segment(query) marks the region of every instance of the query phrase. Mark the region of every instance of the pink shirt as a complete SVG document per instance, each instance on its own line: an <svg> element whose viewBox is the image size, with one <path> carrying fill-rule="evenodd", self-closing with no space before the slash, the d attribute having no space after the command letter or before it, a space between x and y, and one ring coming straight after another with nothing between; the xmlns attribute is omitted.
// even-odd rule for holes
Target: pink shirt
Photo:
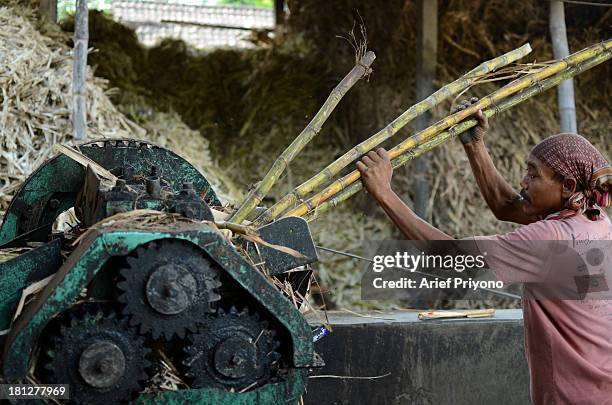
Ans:
<svg viewBox="0 0 612 405"><path fill-rule="evenodd" d="M589 274L606 272L609 276L612 262L612 251L609 247L612 240L612 224L605 214L593 222L581 214L573 217L559 220L542 220L519 228L505 235L481 236L474 237L481 252L486 251L487 264L500 280L508 282L526 282L523 287L523 301L525 347L531 378L531 395L534 405L612 405L612 311L611 280L605 283L579 299L540 298L532 282L541 277L549 277L557 267L550 264L553 249L547 249L548 253L538 254L546 242L535 242L533 250L528 252L528 241L567 241L584 260L584 268ZM592 249L598 243L609 248L600 250Z"/></svg>

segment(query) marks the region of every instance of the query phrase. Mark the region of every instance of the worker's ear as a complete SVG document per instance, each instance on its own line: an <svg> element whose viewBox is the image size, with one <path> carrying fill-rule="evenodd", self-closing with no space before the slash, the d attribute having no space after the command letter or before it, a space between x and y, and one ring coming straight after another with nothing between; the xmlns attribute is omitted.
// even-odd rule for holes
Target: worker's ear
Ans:
<svg viewBox="0 0 612 405"><path fill-rule="evenodd" d="M562 197L564 198L568 198L575 192L577 187L577 183L575 179L573 178L566 178L563 180L562 189Z"/></svg>

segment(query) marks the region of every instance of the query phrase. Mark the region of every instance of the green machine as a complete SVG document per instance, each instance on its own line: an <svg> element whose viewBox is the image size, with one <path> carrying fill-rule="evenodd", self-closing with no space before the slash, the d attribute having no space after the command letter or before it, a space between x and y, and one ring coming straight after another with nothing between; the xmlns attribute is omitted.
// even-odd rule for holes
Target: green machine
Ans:
<svg viewBox="0 0 612 405"><path fill-rule="evenodd" d="M0 264L0 314L1 380L5 383L69 384L70 403L272 404L296 403L305 390L309 369L322 365L313 348L313 332L293 302L271 282L271 276L304 292L310 275L307 265L317 260L315 247L306 222L300 218L285 218L258 229L258 236L267 243L254 245L246 240L229 239L214 225L211 208L221 204L207 180L192 165L169 150L138 140L106 140L79 145L78 152L116 176L111 184L89 166L61 154L49 160L25 181L6 212L0 231L0 248L20 253ZM45 278L47 283L18 314L14 313L25 288ZM160 389L156 383L167 371L179 382L172 391ZM62 226L58 218L71 210L78 221ZM265 265L266 276L253 265L254 258ZM282 245L300 253L291 255L273 246ZM154 216L160 211L175 214Z"/></svg>

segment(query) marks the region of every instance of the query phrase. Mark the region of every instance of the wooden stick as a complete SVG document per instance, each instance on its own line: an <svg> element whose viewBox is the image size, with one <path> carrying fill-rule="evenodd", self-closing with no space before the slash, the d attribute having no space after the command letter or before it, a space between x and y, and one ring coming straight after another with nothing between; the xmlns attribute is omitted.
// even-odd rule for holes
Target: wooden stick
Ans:
<svg viewBox="0 0 612 405"><path fill-rule="evenodd" d="M117 177L108 170L103 167L96 162L91 159L75 149L69 146L60 144L57 144L52 148L59 153L64 154L84 167L90 166L95 173L101 177L111 182L110 185L114 185L117 181Z"/></svg>
<svg viewBox="0 0 612 405"><path fill-rule="evenodd" d="M518 60L531 52L531 48L528 43L519 48L483 63L453 82L441 88L420 102L412 106L384 128L346 153L310 179L303 183L256 219L255 223L260 224L272 221L285 211L318 187L331 181L335 175L352 162L393 136L402 128L414 119L437 105L444 100L464 90L473 84L480 77Z"/></svg>
<svg viewBox="0 0 612 405"><path fill-rule="evenodd" d="M73 135L75 140L79 141L87 139L86 102L87 55L88 45L88 9L86 0L77 0L74 34L73 73L72 94L73 92Z"/></svg>
<svg viewBox="0 0 612 405"><path fill-rule="evenodd" d="M487 118L491 118L502 112L507 110L536 95L541 93L584 71L589 69L608 60L612 57L612 50L608 50L580 64L575 65L556 75L533 85L519 93L502 101L497 105L483 111ZM413 159L431 150L462 133L477 125L476 119L469 119L451 128L450 130L442 132L429 141L419 144L416 148L409 151L391 161L393 168L399 167L407 163ZM336 195L314 209L307 214L306 219L310 221L317 219L321 214L336 206L354 195L363 188L362 182L355 182Z"/></svg>
<svg viewBox="0 0 612 405"><path fill-rule="evenodd" d="M427 141L446 129L461 122L481 109L484 109L544 79L554 75L569 67L585 61L612 48L612 40L607 40L584 49L533 73L527 75L512 82L491 94L481 99L476 103L465 109L449 116L400 143L389 151L390 158L393 159L414 148L419 144ZM359 170L355 170L340 179L335 181L323 190L288 212L285 216L302 216L322 203L349 186L360 178Z"/></svg>
<svg viewBox="0 0 612 405"><path fill-rule="evenodd" d="M370 67L376 57L374 53L370 51L366 53L352 69L332 91L323 105L317 113L305 128L283 152L277 159L262 180L248 195L234 215L230 218L230 222L237 223L241 223L261 201L267 194L290 163L295 157L319 132L322 126L345 94L363 77L370 73Z"/></svg>

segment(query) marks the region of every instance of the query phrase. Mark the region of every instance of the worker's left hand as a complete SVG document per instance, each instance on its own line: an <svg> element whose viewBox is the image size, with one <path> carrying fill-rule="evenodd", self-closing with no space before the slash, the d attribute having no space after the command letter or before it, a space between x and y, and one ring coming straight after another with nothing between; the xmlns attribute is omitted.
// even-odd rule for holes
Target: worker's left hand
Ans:
<svg viewBox="0 0 612 405"><path fill-rule="evenodd" d="M379 200L388 193L391 192L391 180L393 171L388 153L384 148L378 148L377 150L368 152L361 160L357 162L357 168L361 175L361 179L365 189L376 199Z"/></svg>

